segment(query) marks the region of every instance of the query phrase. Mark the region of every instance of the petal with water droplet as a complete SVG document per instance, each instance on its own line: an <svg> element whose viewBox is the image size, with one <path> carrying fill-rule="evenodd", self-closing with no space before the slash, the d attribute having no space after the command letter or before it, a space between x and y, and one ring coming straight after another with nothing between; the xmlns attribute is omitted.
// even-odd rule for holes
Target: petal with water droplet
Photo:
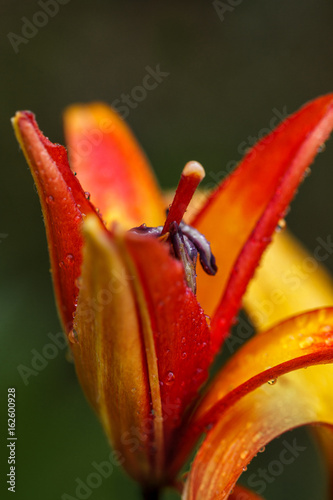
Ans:
<svg viewBox="0 0 333 500"><path fill-rule="evenodd" d="M328 137L333 127L333 94L328 94L309 103L300 110L289 117L270 134L255 145L245 157L238 167L213 193L192 223L210 242L220 271L213 280L198 269L197 292L198 299L207 314L212 315L212 339L215 349L218 349L229 331L232 320L240 306L241 299L258 263L274 232L279 220L283 217L303 177L304 172L314 159L318 148Z"/></svg>
<svg viewBox="0 0 333 500"><path fill-rule="evenodd" d="M82 259L82 243L81 226L84 214L95 214L95 209L86 198L80 185L70 169L65 148L57 144L51 143L39 130L33 114L27 111L17 113L13 120L14 130L28 163L37 188L42 208L46 230L52 270L52 276L59 312L64 328L67 333L71 331L76 298L78 291L75 282L79 278Z"/></svg>

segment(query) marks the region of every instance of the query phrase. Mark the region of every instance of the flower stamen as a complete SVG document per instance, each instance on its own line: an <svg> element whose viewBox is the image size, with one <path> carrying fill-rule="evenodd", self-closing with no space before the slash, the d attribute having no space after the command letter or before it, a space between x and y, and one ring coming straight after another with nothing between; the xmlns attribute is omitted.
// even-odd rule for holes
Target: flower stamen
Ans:
<svg viewBox="0 0 333 500"><path fill-rule="evenodd" d="M170 244L170 249L173 256L182 262L184 268L186 283L191 290L196 294L196 266L198 254L199 254L200 262L205 272L211 275L215 275L217 271L217 267L215 262L215 258L211 251L210 245L203 234L196 229L189 225L184 223L182 219L197 187L206 174L203 168L198 162L192 161L187 163L182 173L180 181L176 191L174 199L167 213L167 217L164 226L152 227L148 227L144 224L131 230L139 234L149 235L159 238L159 240Z"/></svg>
<svg viewBox="0 0 333 500"><path fill-rule="evenodd" d="M205 176L205 171L201 164L195 161L190 161L185 165L172 203L169 210L162 232L162 234L169 232L170 226L174 221L179 225L193 196L193 195L199 184Z"/></svg>

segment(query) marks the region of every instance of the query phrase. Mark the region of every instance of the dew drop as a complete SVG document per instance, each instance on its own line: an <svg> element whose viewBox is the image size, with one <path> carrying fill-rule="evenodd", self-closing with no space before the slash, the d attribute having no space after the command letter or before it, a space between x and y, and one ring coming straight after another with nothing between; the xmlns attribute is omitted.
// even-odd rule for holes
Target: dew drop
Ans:
<svg viewBox="0 0 333 500"><path fill-rule="evenodd" d="M78 344L78 335L75 329L73 329L69 332L68 336L68 340L69 338L70 343L74 344Z"/></svg>
<svg viewBox="0 0 333 500"><path fill-rule="evenodd" d="M243 472L247 471L247 466L245 466L242 468Z"/></svg>
<svg viewBox="0 0 333 500"><path fill-rule="evenodd" d="M320 332L323 333L330 333L332 330L332 326L330 325L322 325L324 326L320 327Z"/></svg>
<svg viewBox="0 0 333 500"><path fill-rule="evenodd" d="M285 219L281 218L278 222L276 229L276 232L280 232L285 229L286 225L286 223Z"/></svg>
<svg viewBox="0 0 333 500"><path fill-rule="evenodd" d="M325 151L326 147L325 143L324 143L320 145L317 150L317 153L321 153Z"/></svg>
<svg viewBox="0 0 333 500"><path fill-rule="evenodd" d="M181 357L182 359L186 359L187 357L187 353L186 352L182 352Z"/></svg>
<svg viewBox="0 0 333 500"><path fill-rule="evenodd" d="M265 450L265 446L264 446L259 449L259 453L263 453Z"/></svg>
<svg viewBox="0 0 333 500"><path fill-rule="evenodd" d="M333 344L333 338L328 338L326 339L325 340L325 345L329 347L331 347Z"/></svg>
<svg viewBox="0 0 333 500"><path fill-rule="evenodd" d="M169 385L170 385L174 382L175 378L175 376L173 372L169 371L167 374L166 380L166 384Z"/></svg>
<svg viewBox="0 0 333 500"><path fill-rule="evenodd" d="M241 451L240 458L243 460L247 457L248 453L245 449L242 453Z"/></svg>
<svg viewBox="0 0 333 500"><path fill-rule="evenodd" d="M275 385L277 381L277 378L272 379L268 380L267 384L268 383L270 385Z"/></svg>
<svg viewBox="0 0 333 500"><path fill-rule="evenodd" d="M88 200L90 200L90 195L91 197L90 192L86 191L85 193L84 191L85 198Z"/></svg>
<svg viewBox="0 0 333 500"><path fill-rule="evenodd" d="M82 278L80 275L79 277L75 279L75 286L80 289L82 285Z"/></svg>
<svg viewBox="0 0 333 500"><path fill-rule="evenodd" d="M71 265L74 264L74 256L70 253L67 254L65 259L67 264Z"/></svg>
<svg viewBox="0 0 333 500"><path fill-rule="evenodd" d="M306 338L299 343L299 347L302 349L309 347L314 343L314 339L310 336Z"/></svg>
<svg viewBox="0 0 333 500"><path fill-rule="evenodd" d="M46 198L46 202L49 204L55 203L54 202L54 197L51 195L50 195Z"/></svg>

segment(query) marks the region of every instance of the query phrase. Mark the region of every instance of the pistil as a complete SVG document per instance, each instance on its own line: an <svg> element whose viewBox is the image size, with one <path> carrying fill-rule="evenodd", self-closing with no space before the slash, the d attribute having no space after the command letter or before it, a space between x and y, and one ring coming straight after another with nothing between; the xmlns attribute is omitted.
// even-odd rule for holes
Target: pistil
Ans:
<svg viewBox="0 0 333 500"><path fill-rule="evenodd" d="M195 161L190 161L185 165L172 203L169 210L162 232L162 235L169 232L171 224L175 222L179 225L182 220L188 206L199 184L205 176L205 171L201 164Z"/></svg>

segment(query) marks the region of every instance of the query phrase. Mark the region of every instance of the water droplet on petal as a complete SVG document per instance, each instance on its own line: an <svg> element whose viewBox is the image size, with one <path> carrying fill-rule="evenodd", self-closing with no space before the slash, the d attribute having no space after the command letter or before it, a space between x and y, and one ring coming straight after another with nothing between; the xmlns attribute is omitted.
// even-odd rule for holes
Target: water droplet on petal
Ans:
<svg viewBox="0 0 333 500"><path fill-rule="evenodd" d="M314 339L310 336L306 338L299 343L299 347L302 349L309 347L314 343Z"/></svg>
<svg viewBox="0 0 333 500"><path fill-rule="evenodd" d="M79 288L82 286L82 278L80 275L79 277L75 279L75 285L78 289Z"/></svg>
<svg viewBox="0 0 333 500"><path fill-rule="evenodd" d="M320 145L317 150L317 153L321 153L325 151L326 147L325 143L324 143Z"/></svg>
<svg viewBox="0 0 333 500"><path fill-rule="evenodd" d="M74 256L70 253L67 254L65 259L67 264L71 265L74 264Z"/></svg>
<svg viewBox="0 0 333 500"><path fill-rule="evenodd" d="M85 193L84 191L85 198L88 200L90 200L90 195L91 197L90 192L86 191Z"/></svg>
<svg viewBox="0 0 333 500"><path fill-rule="evenodd" d="M318 330L322 333L330 333L333 329L331 325L323 325L324 326L320 327L320 330Z"/></svg>
<svg viewBox="0 0 333 500"><path fill-rule="evenodd" d="M74 329L69 332L68 337L69 342L73 344L79 344L78 335L75 329Z"/></svg>
<svg viewBox="0 0 333 500"><path fill-rule="evenodd" d="M268 380L267 384L268 383L270 385L275 385L277 381L277 378L272 379Z"/></svg>
<svg viewBox="0 0 333 500"><path fill-rule="evenodd" d="M50 196L47 196L46 201L49 205L50 204L54 203L54 197L52 195L48 195Z"/></svg>
<svg viewBox="0 0 333 500"><path fill-rule="evenodd" d="M265 450L265 446L264 446L259 449L259 453L263 453Z"/></svg>
<svg viewBox="0 0 333 500"><path fill-rule="evenodd" d="M248 453L249 452L245 450L241 452L240 457L243 461L246 457L247 457Z"/></svg>
<svg viewBox="0 0 333 500"><path fill-rule="evenodd" d="M286 224L286 223L285 219L281 218L278 222L276 229L276 232L281 232L284 228L285 230Z"/></svg>
<svg viewBox="0 0 333 500"><path fill-rule="evenodd" d="M174 382L175 378L175 376L173 372L169 371L167 374L166 380L166 384L169 385L170 385Z"/></svg>
<svg viewBox="0 0 333 500"><path fill-rule="evenodd" d="M181 357L182 359L186 359L187 357L187 353L186 352L182 352Z"/></svg>

